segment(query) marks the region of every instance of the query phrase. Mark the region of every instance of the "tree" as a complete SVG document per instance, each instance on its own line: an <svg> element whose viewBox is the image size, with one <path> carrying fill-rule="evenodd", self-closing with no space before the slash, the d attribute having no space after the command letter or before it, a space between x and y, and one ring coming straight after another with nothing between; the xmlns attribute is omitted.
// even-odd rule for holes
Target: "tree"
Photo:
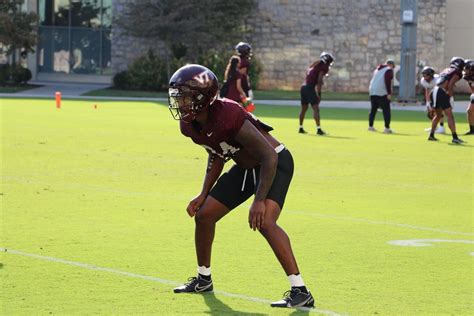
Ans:
<svg viewBox="0 0 474 316"><path fill-rule="evenodd" d="M241 40L246 31L245 24L245 18L256 6L256 0L201 0L197 1L181 0L139 0L128 3L124 13L116 19L116 23L122 27L127 33L136 37L147 38L155 38L163 41L173 56L177 58L183 57L194 62L203 54L208 53L211 48L218 51L232 47Z"/></svg>
<svg viewBox="0 0 474 316"><path fill-rule="evenodd" d="M37 42L37 15L34 13L30 13L22 12L20 9L23 1L4 1L0 2L0 46L6 51L7 55L13 54L12 64L16 64L16 50L21 49L25 52L34 52L34 48Z"/></svg>

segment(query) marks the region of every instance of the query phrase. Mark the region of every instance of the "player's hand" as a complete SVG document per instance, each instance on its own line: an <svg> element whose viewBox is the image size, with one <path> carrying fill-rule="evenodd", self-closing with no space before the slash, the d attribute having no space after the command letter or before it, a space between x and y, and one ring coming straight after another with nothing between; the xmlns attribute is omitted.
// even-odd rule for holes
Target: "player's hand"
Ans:
<svg viewBox="0 0 474 316"><path fill-rule="evenodd" d="M387 96L388 101L389 100L391 100L391 95L389 93Z"/></svg>
<svg viewBox="0 0 474 316"><path fill-rule="evenodd" d="M250 90L248 90L248 95L251 100L255 99L254 98L253 92L250 88Z"/></svg>
<svg viewBox="0 0 474 316"><path fill-rule="evenodd" d="M199 209L204 202L206 198L206 195L202 194L200 194L197 196L192 200L189 203L186 210L187 211L189 216L192 217L196 214Z"/></svg>
<svg viewBox="0 0 474 316"><path fill-rule="evenodd" d="M261 230L264 226L265 209L265 205L264 201L254 201L251 206L250 208L249 215L249 227L255 231L256 229Z"/></svg>

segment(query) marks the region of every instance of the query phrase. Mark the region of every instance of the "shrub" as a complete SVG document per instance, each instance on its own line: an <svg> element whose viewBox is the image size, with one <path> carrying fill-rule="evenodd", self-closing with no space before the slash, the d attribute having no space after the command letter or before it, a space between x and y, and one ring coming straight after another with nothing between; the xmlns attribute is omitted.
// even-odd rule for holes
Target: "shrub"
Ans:
<svg viewBox="0 0 474 316"><path fill-rule="evenodd" d="M154 91L162 90L167 87L168 81L166 70L166 66L157 55L154 54L152 50L149 50L147 55L140 57L132 63L128 71L128 75L130 76L131 89L137 90Z"/></svg>
<svg viewBox="0 0 474 316"><path fill-rule="evenodd" d="M0 64L0 86L2 86L6 85L7 81L9 80L10 74L10 65L8 64Z"/></svg>
<svg viewBox="0 0 474 316"><path fill-rule="evenodd" d="M123 71L114 75L113 79L113 83L114 87L119 89L126 90L130 89L131 87L131 83L130 81L131 79L129 75L128 71Z"/></svg>
<svg viewBox="0 0 474 316"><path fill-rule="evenodd" d="M11 68L11 74L12 80L14 84L26 84L32 78L32 74L30 70L27 68L22 67L22 66L17 65Z"/></svg>

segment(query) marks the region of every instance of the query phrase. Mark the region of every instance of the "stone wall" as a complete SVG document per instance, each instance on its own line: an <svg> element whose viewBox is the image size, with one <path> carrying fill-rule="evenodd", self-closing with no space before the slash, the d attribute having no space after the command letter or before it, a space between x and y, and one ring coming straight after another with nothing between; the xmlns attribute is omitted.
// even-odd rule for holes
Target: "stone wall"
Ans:
<svg viewBox="0 0 474 316"><path fill-rule="evenodd" d="M149 49L152 49L156 52L161 53L164 49L164 44L154 39L149 39L137 38L127 35L121 28L114 24L112 31L112 35L111 60L114 71L116 73L127 69L130 64L137 58L146 54ZM128 2L135 2L132 0L113 0L113 15L114 19L122 14Z"/></svg>
<svg viewBox="0 0 474 316"><path fill-rule="evenodd" d="M262 63L263 69L259 89L298 89L304 78L307 67L318 57L321 51L326 50L335 54L336 61L326 81L325 89L336 91L366 91L372 72L376 65L383 62L388 58L392 58L398 63L400 59L401 33L400 16L400 0L258 0L258 10L247 20L252 31L245 40L251 43L255 55ZM443 67L445 38L446 0L418 0L417 61L423 60L438 70ZM112 33L112 63L115 71L124 70L133 60L142 55L150 48L159 52L163 50L163 45L154 40L137 39L126 35L118 27L114 27ZM113 0L114 17L118 16L130 0Z"/></svg>
<svg viewBox="0 0 474 316"><path fill-rule="evenodd" d="M325 50L332 52L335 56L336 60L326 81L326 89L337 91L366 91L372 72L376 65L391 57L399 64L401 43L400 0L259 0L258 12L249 20L252 30L249 40L254 48L254 55L262 61L264 69L260 83L260 88L267 89L277 88L284 89L298 89L304 78L307 67ZM444 34L446 13L446 0L418 0L417 62L422 60L439 70L443 67L445 38Z"/></svg>

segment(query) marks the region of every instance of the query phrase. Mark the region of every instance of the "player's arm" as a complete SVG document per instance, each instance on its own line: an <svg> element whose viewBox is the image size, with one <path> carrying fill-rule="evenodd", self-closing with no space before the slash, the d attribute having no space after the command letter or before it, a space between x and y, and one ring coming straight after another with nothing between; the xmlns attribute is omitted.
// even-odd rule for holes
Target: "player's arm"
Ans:
<svg viewBox="0 0 474 316"><path fill-rule="evenodd" d="M448 84L447 90L450 97L453 97L454 95L454 88L455 84L460 78L460 76L458 74L454 74L450 80Z"/></svg>
<svg viewBox="0 0 474 316"><path fill-rule="evenodd" d="M277 167L278 157L274 149L254 125L247 120L245 120L235 138L244 148L251 152L260 164L260 180L256 191L254 200L250 208L249 215L249 225L253 230L258 229L260 230L264 225L265 206L264 202L273 182Z"/></svg>
<svg viewBox="0 0 474 316"><path fill-rule="evenodd" d="M204 179L202 188L201 193L189 202L187 209L189 216L193 217L199 209L204 202L208 194L212 187L215 183L220 175L223 169L224 164L224 160L218 156L214 154L209 152L206 173Z"/></svg>
<svg viewBox="0 0 474 316"><path fill-rule="evenodd" d="M324 78L325 74L323 72L319 72L317 83L315 87L318 95L319 96L321 95L322 87L324 84Z"/></svg>
<svg viewBox="0 0 474 316"><path fill-rule="evenodd" d="M425 88L424 89L425 100L427 107L430 103L430 94L429 89Z"/></svg>

